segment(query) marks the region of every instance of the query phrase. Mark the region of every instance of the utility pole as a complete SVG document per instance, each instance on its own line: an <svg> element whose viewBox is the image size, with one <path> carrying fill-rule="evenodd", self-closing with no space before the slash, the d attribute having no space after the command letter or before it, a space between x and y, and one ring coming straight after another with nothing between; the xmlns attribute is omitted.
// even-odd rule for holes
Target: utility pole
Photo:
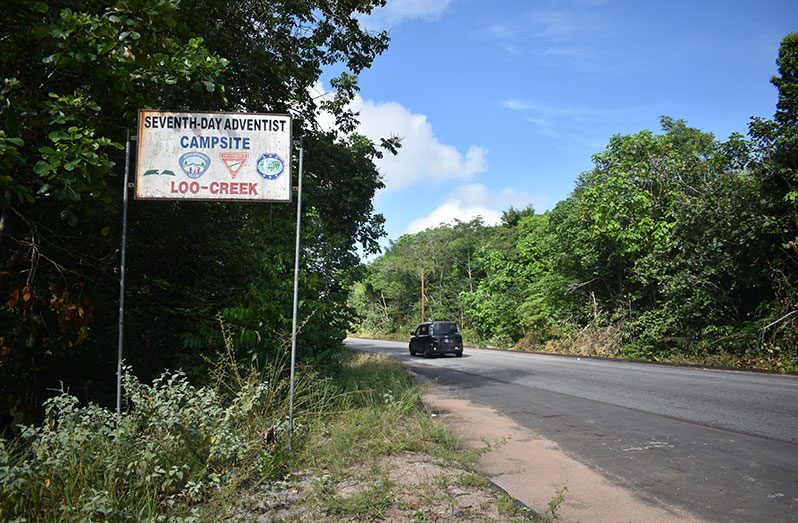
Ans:
<svg viewBox="0 0 798 523"><path fill-rule="evenodd" d="M422 267L421 272L421 322L424 323L425 321L425 281L424 270Z"/></svg>

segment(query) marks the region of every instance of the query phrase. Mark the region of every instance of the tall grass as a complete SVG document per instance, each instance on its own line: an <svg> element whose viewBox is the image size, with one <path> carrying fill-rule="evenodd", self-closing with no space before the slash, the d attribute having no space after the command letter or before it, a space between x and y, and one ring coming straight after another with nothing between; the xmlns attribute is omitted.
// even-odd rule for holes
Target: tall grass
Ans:
<svg viewBox="0 0 798 523"><path fill-rule="evenodd" d="M281 476L288 466L287 441L288 385L285 366L279 361L263 370L242 370L234 360L232 347L228 345L211 372L212 385L195 388L181 371L166 373L149 385L138 381L127 368L122 381L126 406L121 416L95 405L80 405L77 399L65 392L45 402L45 421L39 426L24 426L16 441L0 440L0 521L94 521L191 520L206 519L209 508L252 478L271 478ZM334 409L344 396L333 381L306 367L297 373L295 408L299 422Z"/></svg>
<svg viewBox="0 0 798 523"><path fill-rule="evenodd" d="M456 455L457 441L444 426L432 422L424 410L418 391L398 362L374 355L341 352L320 370L301 365L296 375L294 452L287 452L288 382L285 356L260 371L238 365L230 340L211 369L209 386L197 387L180 371L166 373L149 385L141 382L126 368L123 380L125 407L121 416L95 405L82 405L65 391L45 403L45 421L39 426L24 426L17 441L0 440L0 521L211 521L241 497L242 490L259 481L281 478L289 469L338 470L373 457L413 450L426 450L438 455Z"/></svg>
<svg viewBox="0 0 798 523"><path fill-rule="evenodd" d="M409 451L420 451L447 458L466 459L455 436L442 424L433 422L425 411L418 387L414 386L406 371L398 361L375 354L344 355L335 377L335 382L340 384L342 392L338 399L336 409L311 419L312 424L304 434L304 444L297 456L297 466L322 471L336 470L380 456L400 454Z"/></svg>

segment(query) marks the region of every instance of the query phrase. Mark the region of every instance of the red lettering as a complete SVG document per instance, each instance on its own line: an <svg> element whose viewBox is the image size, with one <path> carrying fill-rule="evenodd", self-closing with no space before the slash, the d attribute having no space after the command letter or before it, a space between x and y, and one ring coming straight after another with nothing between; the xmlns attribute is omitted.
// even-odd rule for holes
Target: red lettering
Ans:
<svg viewBox="0 0 798 523"><path fill-rule="evenodd" d="M188 193L197 194L202 190L209 190L211 194L218 195L258 195L258 187L257 183L222 182L213 181L207 186L201 186L197 181L189 182L184 181L180 182L171 181L170 184L170 193L174 193L184 194Z"/></svg>

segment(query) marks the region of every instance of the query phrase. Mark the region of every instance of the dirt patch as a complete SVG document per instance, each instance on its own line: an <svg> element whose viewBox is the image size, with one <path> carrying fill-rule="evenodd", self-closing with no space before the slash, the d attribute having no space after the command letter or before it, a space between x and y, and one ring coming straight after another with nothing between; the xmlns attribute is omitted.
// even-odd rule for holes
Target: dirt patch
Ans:
<svg viewBox="0 0 798 523"><path fill-rule="evenodd" d="M359 464L347 469L337 478L327 475L296 474L284 481L265 484L253 492L229 514L228 520L239 521L272 522L276 521L295 522L385 521L398 522L504 522L527 521L535 515L514 503L512 499L493 488L483 477L457 464L419 453L407 453L400 455L383 457L371 462Z"/></svg>
<svg viewBox="0 0 798 523"><path fill-rule="evenodd" d="M437 412L467 444L478 448L487 445L491 448L480 457L478 466L494 482L512 496L536 511L543 513L552 497L565 486L565 499L558 512L560 521L575 522L616 522L627 521L654 522L699 521L695 517L676 508L667 506L653 506L637 499L629 492L611 483L600 474L566 455L555 442L543 438L490 408L477 405L463 399L451 399L442 387L426 384L424 402Z"/></svg>

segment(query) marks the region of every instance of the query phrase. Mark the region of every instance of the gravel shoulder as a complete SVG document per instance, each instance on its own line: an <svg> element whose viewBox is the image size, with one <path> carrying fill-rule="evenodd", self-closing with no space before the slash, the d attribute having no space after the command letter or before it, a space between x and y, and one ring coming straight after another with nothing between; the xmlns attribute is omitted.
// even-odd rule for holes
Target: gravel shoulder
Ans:
<svg viewBox="0 0 798 523"><path fill-rule="evenodd" d="M521 507L505 494L492 487L483 476L457 464L422 453L404 453L354 465L336 477L330 475L294 474L284 481L269 483L255 489L226 516L227 521L270 522L332 522L351 521L430 522L447 522L456 521L465 523L488 522L504 523L541 520L537 515Z"/></svg>
<svg viewBox="0 0 798 523"><path fill-rule="evenodd" d="M700 521L700 519L679 509L662 504L655 506L636 499L633 493L614 485L597 472L575 460L559 449L557 444L532 432L494 410L463 399L456 399L442 386L425 383L424 402L449 425L466 444L476 447L488 445L491 449L482 455L477 463L479 469L493 482L522 503L538 512L544 511L550 499L565 487L564 500L558 511L560 521L613 522L626 521L653 522Z"/></svg>

